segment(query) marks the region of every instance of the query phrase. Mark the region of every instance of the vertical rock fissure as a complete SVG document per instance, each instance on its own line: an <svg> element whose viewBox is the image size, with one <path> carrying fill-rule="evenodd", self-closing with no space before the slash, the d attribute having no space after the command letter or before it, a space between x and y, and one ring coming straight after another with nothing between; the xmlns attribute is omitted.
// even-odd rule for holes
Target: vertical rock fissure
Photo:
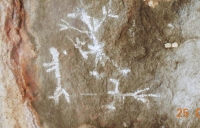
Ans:
<svg viewBox="0 0 200 128"><path fill-rule="evenodd" d="M35 123L40 124L39 119L37 113L33 108L31 104L31 100L32 101L36 98L37 94L37 87L35 74L36 68L36 66L33 59L36 57L32 43L30 41L26 31L25 30L25 11L23 5L23 1L21 0L11 0L9 4L7 6L6 12L6 16L4 28L5 36L6 34L5 40L7 47L7 53L9 57L7 58L6 62L9 66L13 73L15 77L15 79L21 93L22 98L22 102L27 105L30 109L28 110L31 112L31 116L34 118L33 123L36 125Z"/></svg>
<svg viewBox="0 0 200 128"><path fill-rule="evenodd" d="M11 63L11 68L15 76L18 85L22 95L23 101L27 98L31 101L35 99L37 88L35 80L34 72L33 72L36 68L36 67L32 62L32 58L33 60L36 56L35 51L34 53L33 47L31 43L25 30L25 12L24 10L22 1L18 0L13 0L10 5L7 9L7 14L6 18L5 27L4 29L6 33L7 38L6 39L7 44L8 42L9 48L10 60L7 60Z"/></svg>

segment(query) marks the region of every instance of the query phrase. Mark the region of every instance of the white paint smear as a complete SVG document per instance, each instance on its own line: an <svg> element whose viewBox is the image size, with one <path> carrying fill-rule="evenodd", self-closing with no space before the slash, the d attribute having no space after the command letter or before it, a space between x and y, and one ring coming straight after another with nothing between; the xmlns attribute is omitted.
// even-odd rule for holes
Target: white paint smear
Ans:
<svg viewBox="0 0 200 128"><path fill-rule="evenodd" d="M131 70L127 68L123 69L119 71L121 72L123 76L127 76L127 74L131 72Z"/></svg>
<svg viewBox="0 0 200 128"><path fill-rule="evenodd" d="M67 51L65 50L62 52L66 55L67 55Z"/></svg>
<svg viewBox="0 0 200 128"><path fill-rule="evenodd" d="M100 79L104 77L104 73L99 73L96 71L90 71L90 75L95 77L95 78L99 80Z"/></svg>
<svg viewBox="0 0 200 128"><path fill-rule="evenodd" d="M83 93L80 95L85 96L97 96L97 94L87 93Z"/></svg>
<svg viewBox="0 0 200 128"><path fill-rule="evenodd" d="M112 111L116 110L116 107L112 105L106 105L106 108L112 110Z"/></svg>
<svg viewBox="0 0 200 128"><path fill-rule="evenodd" d="M126 123L124 122L123 121L123 126L126 127L128 127Z"/></svg>
<svg viewBox="0 0 200 128"><path fill-rule="evenodd" d="M173 23L172 25L170 22L167 26L173 29L174 27Z"/></svg>

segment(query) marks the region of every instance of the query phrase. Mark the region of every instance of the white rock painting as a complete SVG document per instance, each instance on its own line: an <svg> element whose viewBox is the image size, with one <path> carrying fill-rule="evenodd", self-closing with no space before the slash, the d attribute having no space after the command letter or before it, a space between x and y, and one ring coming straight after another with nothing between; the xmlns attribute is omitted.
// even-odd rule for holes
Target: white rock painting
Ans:
<svg viewBox="0 0 200 128"><path fill-rule="evenodd" d="M63 23L58 25L62 28L60 28L60 31L70 29L72 29L79 32L87 35L92 42L92 44L88 44L87 47L88 47L88 51L86 51L82 50L82 46L86 44L85 42L81 41L80 40L77 36L74 42L70 37L68 37L73 43L76 49L77 48L83 57L83 58L87 60L89 54L94 55L95 55L95 65L97 68L97 64L100 63L101 65L105 65L105 61L109 59L109 58L104 52L104 43L100 41L99 40L97 36L99 32L99 28L102 26L104 21L109 17L114 18L118 18L118 15L115 15L111 14L111 7L112 1L110 0L108 9L107 10L105 6L102 7L102 12L103 16L101 20L92 17L88 15L86 11L83 9L81 9L77 8L77 11L75 13L71 13L67 15L68 17L73 19L78 18L85 24L87 25L88 29L89 30L81 30L72 26L67 22L65 20L61 19L62 22Z"/></svg>
<svg viewBox="0 0 200 128"><path fill-rule="evenodd" d="M51 56L52 54L52 60L53 58L52 62L48 63L44 63L43 66L46 67L51 67L47 69L46 72L56 71L55 72L55 77L57 81L57 84L56 89L54 93L54 95L49 97L50 99L54 99L57 104L59 100L59 98L62 94L64 95L67 102L70 103L70 98L68 92L67 92L62 88L61 81L61 77L59 65L59 53L56 48L53 47L49 49Z"/></svg>
<svg viewBox="0 0 200 128"><path fill-rule="evenodd" d="M105 105L106 108L113 111L116 110L115 104L116 100L123 99L123 103L126 97L132 97L139 101L143 102L144 104L147 100L148 102L148 97L159 97L159 95L153 94L146 94L145 92L149 90L149 88L146 88L142 90L139 90L133 93L121 93L119 90L120 83L120 79L123 77L127 77L127 76L131 71L131 69L127 68L128 67L124 68L118 65L114 60L110 60L110 58L105 54L104 49L105 43L101 41L100 40L99 33L99 28L101 28L106 19L110 17L116 19L120 17L111 13L112 0L110 0L108 4L108 9L104 5L102 8L102 12L103 16L102 19L97 19L88 15L88 13L83 9L77 8L76 12L75 13L71 13L67 15L70 18L75 19L79 19L87 26L87 30L82 30L71 25L66 21L62 19L61 20L61 24L58 25L62 28L60 28L60 31L67 30L73 30L86 35L91 41L91 43L81 41L79 37L77 37L73 40L72 38L68 37L69 40L73 43L75 47L80 53L85 60L87 60L91 55L95 57L94 61L95 69L89 72L89 76L90 75L94 77L98 80L103 79L108 79L111 83L115 85L115 88L112 92L111 90L107 92L108 95L113 96L114 96L114 101L107 105ZM55 70L55 74L57 81L57 87L55 91L53 96L50 96L50 98L55 100L57 104L60 96L60 95L64 94L67 101L68 102L70 102L69 94L62 88L61 82L61 78L59 66L59 52L54 48L50 48L50 52L53 57L53 61L50 63L44 63L43 67L52 67L46 70L49 72ZM117 79L113 78L107 78L105 73L103 72L99 73L97 70L97 66L99 65L104 66L106 61L111 61L112 65L116 68L116 71L123 76ZM82 93L79 95L86 96L95 96L99 94L95 93ZM89 50L85 50L84 51L83 46L87 48ZM63 52L63 53L67 55L67 52Z"/></svg>
<svg viewBox="0 0 200 128"><path fill-rule="evenodd" d="M143 93L147 91L151 88L146 88L142 90L137 90L136 92L132 93L121 93L119 90L119 86L120 84L118 79L110 79L110 82L114 84L115 86L115 87L114 91L108 91L108 94L114 96L115 98L113 99L117 100L115 99L120 99L122 98L124 104L124 101L127 96L128 97L132 97L139 101L144 102L142 103L146 103L148 101L148 97L156 97L156 98L160 97L160 95L154 94L145 94Z"/></svg>

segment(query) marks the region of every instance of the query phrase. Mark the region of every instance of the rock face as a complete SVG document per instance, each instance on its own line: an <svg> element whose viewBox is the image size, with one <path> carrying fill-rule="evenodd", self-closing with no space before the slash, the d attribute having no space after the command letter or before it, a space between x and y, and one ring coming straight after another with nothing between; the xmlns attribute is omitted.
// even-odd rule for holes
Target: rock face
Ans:
<svg viewBox="0 0 200 128"><path fill-rule="evenodd" d="M199 57L200 42L199 27L200 2L196 0L100 0L78 0L74 1L70 0L6 0L0 0L1 18L0 26L1 30L0 35L0 42L1 58L0 68L1 72L0 79L1 91L0 95L1 99L0 105L1 109L0 127L5 128L98 128L180 128L185 127L192 128L196 128L200 127L198 121L199 95L200 81L199 68L200 64Z"/></svg>
<svg viewBox="0 0 200 128"><path fill-rule="evenodd" d="M37 112L32 108L30 101L32 99L34 92L31 92L31 88L35 86L30 85L30 87L27 86L30 81L32 80L33 74L29 74L33 68L29 70L29 59L34 53L30 47L32 44L28 41L28 37L24 29L24 11L22 7L20 1L16 0L17 1L0 1L1 16L0 29L1 29L0 38L1 59L0 68L1 73L0 78L0 86L1 90L0 95L1 100L0 104L1 108L0 112L1 116L0 121L0 128L28 128L39 127L39 121L37 116ZM26 101L25 98L29 98Z"/></svg>

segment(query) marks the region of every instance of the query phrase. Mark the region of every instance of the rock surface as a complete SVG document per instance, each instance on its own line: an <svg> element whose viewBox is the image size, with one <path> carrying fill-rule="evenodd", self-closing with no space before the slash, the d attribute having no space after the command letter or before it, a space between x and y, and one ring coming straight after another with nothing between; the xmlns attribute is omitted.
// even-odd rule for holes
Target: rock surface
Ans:
<svg viewBox="0 0 200 128"><path fill-rule="evenodd" d="M0 0L1 17L0 28L0 45L1 55L0 64L1 110L0 127L5 128L94 128L180 128L184 127L193 128L199 128L198 118L195 114L195 109L200 108L199 99L199 92L200 84L199 77L200 63L199 59L200 41L199 27L200 3L198 0L78 0L74 1L70 0L25 0ZM184 110L180 115L184 117L178 117L178 112L185 108L189 110Z"/></svg>

